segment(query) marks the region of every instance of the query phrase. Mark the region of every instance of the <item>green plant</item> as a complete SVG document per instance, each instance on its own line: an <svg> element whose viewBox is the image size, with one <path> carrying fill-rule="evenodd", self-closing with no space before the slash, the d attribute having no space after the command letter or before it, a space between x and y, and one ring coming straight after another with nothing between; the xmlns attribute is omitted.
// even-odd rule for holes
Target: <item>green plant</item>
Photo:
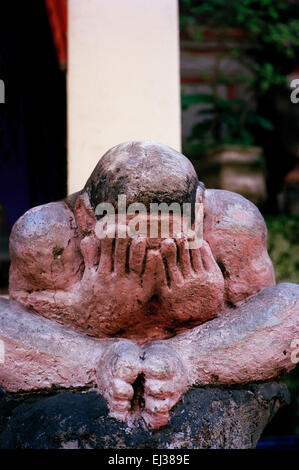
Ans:
<svg viewBox="0 0 299 470"><path fill-rule="evenodd" d="M277 283L282 282L290 282L299 283L299 216L289 216L285 215L273 216L268 215L265 218L268 230L268 251L274 266Z"/></svg>
<svg viewBox="0 0 299 470"><path fill-rule="evenodd" d="M209 77L205 76L210 84L210 93L182 95L182 105L183 111L192 105L201 105L199 112L199 120L193 128L189 140L204 150L216 144L228 143L242 145L255 145L254 130L258 127L271 131L275 128L270 121L256 112L255 103L258 97L269 91L274 86L286 83L286 64L295 60L296 47L299 46L299 20L291 16L292 2L275 0L180 0L180 15L181 35L200 42L207 38L218 44L214 68ZM233 84L242 87L242 97L234 99L220 97L220 86ZM230 76L225 70L223 63L228 58L233 58L241 64L244 72L238 76Z"/></svg>
<svg viewBox="0 0 299 470"><path fill-rule="evenodd" d="M295 216L279 215L273 216L268 215L265 218L268 230L268 251L274 266L277 283L284 282L290 282L299 283L299 217ZM299 434L299 367L296 367L292 372L284 376L283 380L288 387L291 394L291 405L285 415L288 422L283 423L290 433ZM284 428L279 432L284 435Z"/></svg>

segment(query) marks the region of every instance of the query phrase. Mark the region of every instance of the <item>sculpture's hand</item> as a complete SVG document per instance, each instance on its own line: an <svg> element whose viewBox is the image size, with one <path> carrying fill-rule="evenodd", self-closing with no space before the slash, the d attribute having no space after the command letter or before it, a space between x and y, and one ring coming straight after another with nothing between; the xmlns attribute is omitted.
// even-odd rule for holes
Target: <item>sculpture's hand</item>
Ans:
<svg viewBox="0 0 299 470"><path fill-rule="evenodd" d="M151 343L144 346L144 358L142 368L145 380L144 387L144 407L142 414L144 421L155 429L167 424L169 419L169 411L178 401L187 388L187 378L184 366L174 349L173 349L163 342Z"/></svg>
<svg viewBox="0 0 299 470"><path fill-rule="evenodd" d="M136 344L129 340L117 340L117 342L112 344L104 353L100 360L97 371L97 382L99 391L107 401L110 411L110 415L121 420L126 420L131 409L131 401L134 395L133 384L137 377L141 372L140 348Z"/></svg>
<svg viewBox="0 0 299 470"><path fill-rule="evenodd" d="M89 234L82 239L80 248L84 263L84 271L81 279L66 290L44 291L35 291L26 295L26 303L42 315L63 323L68 326L77 327L91 335L100 338L104 336L123 336L134 337L145 330L144 321L144 313L146 305L155 292L155 279L153 275L156 269L156 260L160 255L158 250L147 250L147 240L143 237L131 238L113 238L108 236L99 240L95 235Z"/></svg>
<svg viewBox="0 0 299 470"><path fill-rule="evenodd" d="M81 249L85 264L85 270L78 293L77 308L89 312L88 324L96 333L117 334L122 330L127 332L142 323L142 314L144 306L154 293L153 271L155 263L155 254L151 252L146 253L146 238L139 237L132 240L128 238L118 238L114 239L108 237L98 240L94 237L90 236L84 238L81 243Z"/></svg>
<svg viewBox="0 0 299 470"><path fill-rule="evenodd" d="M161 282L160 291L161 300L168 312L172 313L174 317L182 323L192 321L199 321L203 322L215 316L218 308L223 299L224 291L224 280L221 271L214 258L208 243L203 240L199 248L189 250L186 239L180 238L175 241L170 239L164 240L161 246L161 253L167 267L168 275L168 279L165 278L164 270L161 261L160 278Z"/></svg>

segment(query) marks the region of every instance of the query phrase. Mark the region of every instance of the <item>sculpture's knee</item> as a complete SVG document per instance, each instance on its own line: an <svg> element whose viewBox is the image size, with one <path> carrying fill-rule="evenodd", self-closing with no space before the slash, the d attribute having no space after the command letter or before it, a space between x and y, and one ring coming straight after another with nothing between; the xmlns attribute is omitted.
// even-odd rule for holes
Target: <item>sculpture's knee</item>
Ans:
<svg viewBox="0 0 299 470"><path fill-rule="evenodd" d="M276 329L278 325L284 325L283 329L293 325L293 329L299 333L299 285L290 283L283 283L263 289L259 294L241 307L243 314L247 316L252 314L254 319L257 311L259 321L267 323L267 325Z"/></svg>
<svg viewBox="0 0 299 470"><path fill-rule="evenodd" d="M56 202L33 208L26 212L14 225L10 240L11 267L10 274L10 292L12 293L17 290L60 289L68 287L81 275L80 268L82 260L78 247L78 238L74 216L68 207L62 202Z"/></svg>
<svg viewBox="0 0 299 470"><path fill-rule="evenodd" d="M288 302L295 302L299 302L299 285L297 284L284 282L268 288L271 293L272 301L274 303L279 302L282 306L284 302L290 303Z"/></svg>

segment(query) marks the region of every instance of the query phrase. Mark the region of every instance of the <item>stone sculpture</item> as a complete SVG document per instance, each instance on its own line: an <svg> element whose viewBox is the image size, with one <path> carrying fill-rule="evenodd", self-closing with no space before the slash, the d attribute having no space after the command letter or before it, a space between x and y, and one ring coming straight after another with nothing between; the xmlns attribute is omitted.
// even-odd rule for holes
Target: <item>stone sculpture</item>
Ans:
<svg viewBox="0 0 299 470"><path fill-rule="evenodd" d="M299 286L294 284L275 285L273 266L267 252L267 232L263 218L256 207L240 195L226 191L207 189L198 180L196 173L188 159L171 148L151 142L130 142L113 147L100 160L82 191L70 196L64 201L47 204L31 209L16 222L10 238L11 267L10 274L10 299L0 298L0 338L5 346L5 361L0 366L0 385L7 391L36 390L54 386L71 387L95 384L108 403L111 416L129 423L141 415L150 428L158 428L168 423L170 410L192 385L246 384L257 381L268 381L290 371L296 364L294 345L299 337ZM195 224L197 204L202 208L203 239L190 249L190 234L183 232L183 216L174 213L170 221L170 235L153 237L146 234L130 237L127 228L133 218L137 205L123 218L119 209L119 194L126 197L126 210L133 204L142 203L148 212L140 213L139 222L148 228L151 204L176 203L181 207L185 204L191 207L191 227ZM116 237L110 226L109 217L97 213L99 204L109 203L116 212ZM99 221L106 230L106 236L100 239L97 232ZM155 214L160 229L164 215ZM174 226L178 219L182 232L175 232Z"/></svg>

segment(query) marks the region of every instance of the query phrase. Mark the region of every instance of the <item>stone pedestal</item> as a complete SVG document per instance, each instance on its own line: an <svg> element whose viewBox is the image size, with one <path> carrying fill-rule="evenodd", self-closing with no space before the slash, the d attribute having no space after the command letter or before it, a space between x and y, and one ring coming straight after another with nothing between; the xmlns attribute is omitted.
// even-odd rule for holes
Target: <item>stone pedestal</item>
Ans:
<svg viewBox="0 0 299 470"><path fill-rule="evenodd" d="M106 402L95 390L59 391L48 394L8 394L0 398L0 449L30 448L41 449L55 448L116 449L130 448L135 449L197 449L204 448L247 449L255 447L264 429L280 407L289 402L289 394L286 386L278 382L260 384L250 384L240 387L194 387L187 392L171 412L171 418L167 426L152 432L140 421L130 427L126 424L109 417Z"/></svg>
<svg viewBox="0 0 299 470"><path fill-rule="evenodd" d="M205 158L200 162L199 169L199 175L204 178L206 186L230 191L239 193L250 200L255 204L260 205L265 202L266 196L265 171L263 165L262 150L257 147L245 147L234 145L222 145L207 152Z"/></svg>

